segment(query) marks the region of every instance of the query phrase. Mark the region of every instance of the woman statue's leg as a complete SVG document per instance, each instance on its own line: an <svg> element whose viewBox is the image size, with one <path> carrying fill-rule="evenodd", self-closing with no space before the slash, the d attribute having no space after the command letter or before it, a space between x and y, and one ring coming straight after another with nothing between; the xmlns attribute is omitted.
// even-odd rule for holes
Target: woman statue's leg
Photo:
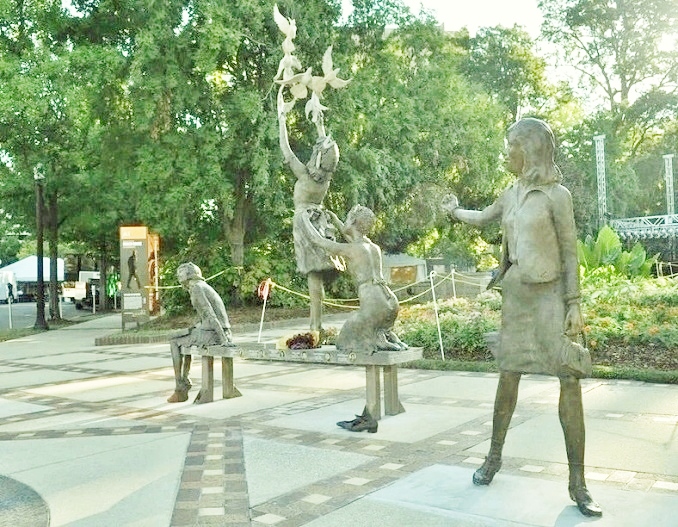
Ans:
<svg viewBox="0 0 678 527"><path fill-rule="evenodd" d="M572 376L562 376L560 380L561 388L559 404L559 416L564 435L569 466L569 493L572 500L576 502L581 513L587 516L602 516L602 509L592 498L586 486L584 475L585 434L581 386L579 380Z"/></svg>
<svg viewBox="0 0 678 527"><path fill-rule="evenodd" d="M501 467L501 455L507 431L517 402L519 382L521 377L521 373L501 372L497 389L494 408L492 436L490 450L482 466L473 474L473 482L477 485L488 485Z"/></svg>

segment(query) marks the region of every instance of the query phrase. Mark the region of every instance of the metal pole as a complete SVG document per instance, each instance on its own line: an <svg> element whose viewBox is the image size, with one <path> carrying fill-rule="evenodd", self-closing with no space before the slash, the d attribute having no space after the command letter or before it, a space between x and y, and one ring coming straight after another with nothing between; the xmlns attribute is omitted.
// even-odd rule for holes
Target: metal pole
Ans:
<svg viewBox="0 0 678 527"><path fill-rule="evenodd" d="M435 286L433 280L436 275L435 269L430 272L429 276L431 287L431 291L434 308L436 322L438 333L438 338L441 355L441 359L445 361L444 350L442 339L441 329L439 317L437 301L435 291Z"/></svg>
<svg viewBox="0 0 678 527"><path fill-rule="evenodd" d="M43 202L43 184L45 176L42 173L42 167L39 165L34 168L34 179L36 183L36 223L37 231L36 235L37 245L36 249L37 257L37 287L36 310L36 320L34 326L37 329L49 329L45 317L44 259L44 250L43 243L44 239Z"/></svg>

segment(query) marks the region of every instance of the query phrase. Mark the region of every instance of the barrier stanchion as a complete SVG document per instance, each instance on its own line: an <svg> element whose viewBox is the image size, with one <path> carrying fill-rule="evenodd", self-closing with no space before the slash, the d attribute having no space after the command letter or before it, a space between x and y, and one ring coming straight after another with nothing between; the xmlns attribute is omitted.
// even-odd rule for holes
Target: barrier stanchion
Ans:
<svg viewBox="0 0 678 527"><path fill-rule="evenodd" d="M432 300L433 300L435 315L438 334L439 345L440 347L441 357L443 361L445 360L441 329L440 324L438 310L437 302L435 293L435 289L433 279L437 273L435 271L431 271L429 275L431 286Z"/></svg>
<svg viewBox="0 0 678 527"><path fill-rule="evenodd" d="M13 305L12 297L8 297L8 313L9 325L9 329L13 329L12 312L12 303Z"/></svg>
<svg viewBox="0 0 678 527"><path fill-rule="evenodd" d="M260 284L258 288L258 294L260 298L263 298L263 305L261 317L257 342L260 343L263 329L263 326L268 297L273 286L274 285L270 278L268 278Z"/></svg>
<svg viewBox="0 0 678 527"><path fill-rule="evenodd" d="M456 291L455 268L454 270L454 267L451 271L451 277L453 294L453 298L456 299L457 298Z"/></svg>

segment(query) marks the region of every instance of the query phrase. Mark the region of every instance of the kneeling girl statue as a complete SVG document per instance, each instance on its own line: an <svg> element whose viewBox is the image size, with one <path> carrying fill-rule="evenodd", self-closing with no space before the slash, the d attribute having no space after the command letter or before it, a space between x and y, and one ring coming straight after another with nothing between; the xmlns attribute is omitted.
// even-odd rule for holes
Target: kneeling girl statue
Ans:
<svg viewBox="0 0 678 527"><path fill-rule="evenodd" d="M333 223L345 238L347 242L337 242L323 236L315 227L312 222L307 220L303 224L307 239L314 245L324 249L327 253L343 257L347 265L347 269L354 279L358 288L359 309L350 316L344 324L336 340L337 350L370 353L381 351L394 351L407 349L407 345L396 336L392 329L399 310L398 299L385 282L383 275L381 249L367 237L375 222L375 214L368 208L357 204L348 214L344 224L333 212L327 211Z"/></svg>

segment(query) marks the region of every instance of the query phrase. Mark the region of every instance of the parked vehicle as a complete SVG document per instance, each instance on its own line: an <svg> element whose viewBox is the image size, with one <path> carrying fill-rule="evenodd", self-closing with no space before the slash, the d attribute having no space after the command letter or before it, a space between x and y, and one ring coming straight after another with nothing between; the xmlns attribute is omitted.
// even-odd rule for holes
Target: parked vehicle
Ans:
<svg viewBox="0 0 678 527"><path fill-rule="evenodd" d="M74 282L66 281L62 283L62 289L61 296L65 299L67 299L74 303L77 309L92 305L92 301L91 288L92 284L98 286L100 275L100 271L80 271L78 281ZM97 294L99 293L97 286Z"/></svg>

